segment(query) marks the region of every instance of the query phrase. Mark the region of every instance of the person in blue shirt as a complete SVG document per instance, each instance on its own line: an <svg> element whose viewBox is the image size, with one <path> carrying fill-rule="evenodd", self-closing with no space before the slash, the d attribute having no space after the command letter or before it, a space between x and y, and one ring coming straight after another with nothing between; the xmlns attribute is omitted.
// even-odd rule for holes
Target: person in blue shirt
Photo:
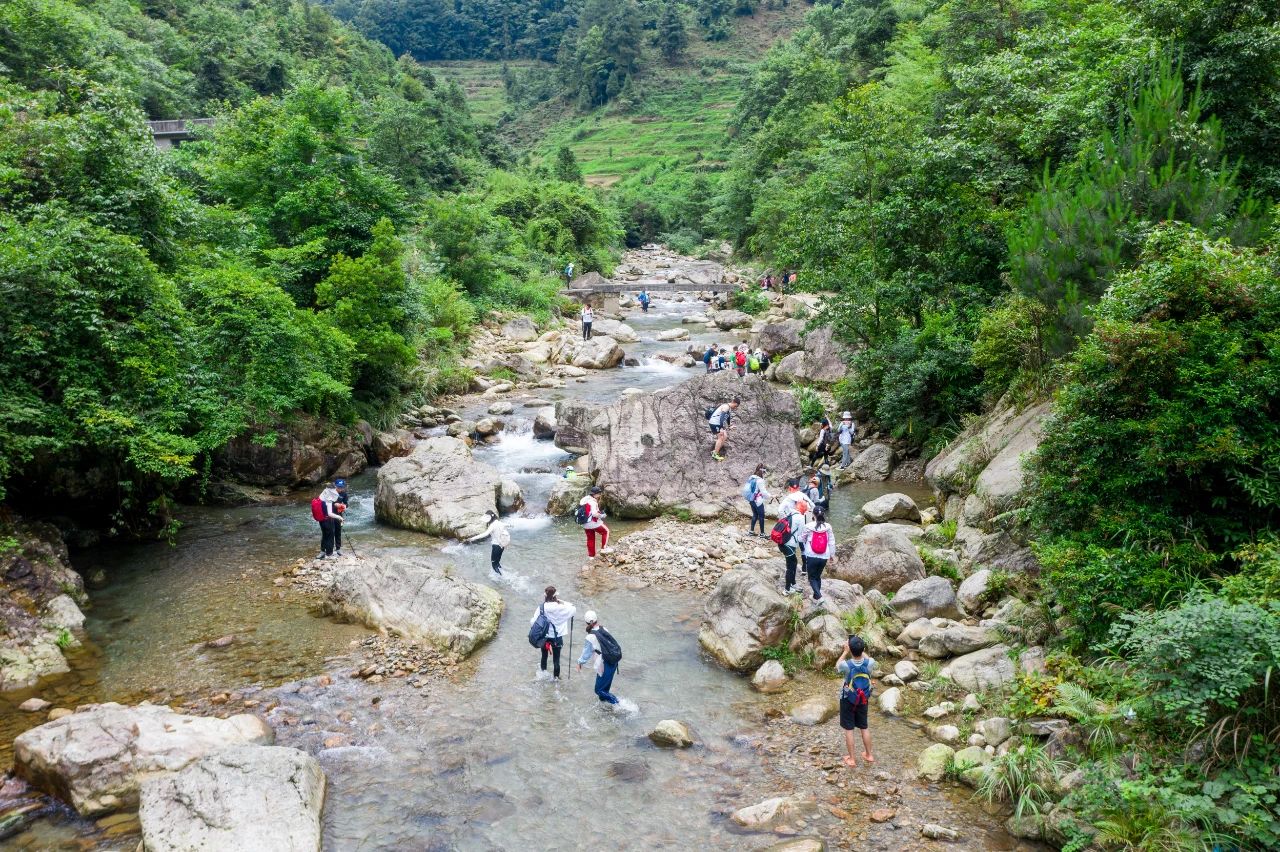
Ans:
<svg viewBox="0 0 1280 852"><path fill-rule="evenodd" d="M642 290L638 295L638 300L644 313L648 312L650 304L650 298L646 290Z"/></svg>
<svg viewBox="0 0 1280 852"><path fill-rule="evenodd" d="M876 661L865 653L865 642L859 636L850 636L847 645L836 665L837 671L845 676L840 702L840 721L848 754L842 760L847 766L856 768L854 730L860 730L863 747L863 759L868 765L874 762L868 725L868 711L872 688L871 676L876 667Z"/></svg>

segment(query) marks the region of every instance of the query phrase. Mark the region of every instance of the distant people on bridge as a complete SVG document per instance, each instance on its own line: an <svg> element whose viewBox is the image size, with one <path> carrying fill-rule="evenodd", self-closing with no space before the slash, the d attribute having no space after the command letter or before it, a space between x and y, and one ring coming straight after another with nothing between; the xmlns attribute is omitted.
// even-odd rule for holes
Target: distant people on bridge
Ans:
<svg viewBox="0 0 1280 852"><path fill-rule="evenodd" d="M582 328L582 337L584 341L590 341L592 334L592 325L594 316L593 311L590 305L586 303L583 307L581 316Z"/></svg>
<svg viewBox="0 0 1280 852"><path fill-rule="evenodd" d="M567 286L571 284L574 275L575 265L571 260L566 266L563 271Z"/></svg>
<svg viewBox="0 0 1280 852"><path fill-rule="evenodd" d="M644 314L648 312L650 304L650 297L646 290L641 290L637 298Z"/></svg>

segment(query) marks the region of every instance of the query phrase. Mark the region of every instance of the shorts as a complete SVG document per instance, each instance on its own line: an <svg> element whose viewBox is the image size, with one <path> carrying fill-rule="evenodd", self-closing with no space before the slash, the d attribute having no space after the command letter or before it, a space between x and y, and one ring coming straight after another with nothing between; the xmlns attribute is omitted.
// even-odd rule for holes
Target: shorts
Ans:
<svg viewBox="0 0 1280 852"><path fill-rule="evenodd" d="M843 730L864 729L868 729L868 713L869 703L856 706L849 700L842 697L840 701L840 723Z"/></svg>
<svg viewBox="0 0 1280 852"><path fill-rule="evenodd" d="M712 435L718 435L723 427L715 424L709 424L710 431Z"/></svg>

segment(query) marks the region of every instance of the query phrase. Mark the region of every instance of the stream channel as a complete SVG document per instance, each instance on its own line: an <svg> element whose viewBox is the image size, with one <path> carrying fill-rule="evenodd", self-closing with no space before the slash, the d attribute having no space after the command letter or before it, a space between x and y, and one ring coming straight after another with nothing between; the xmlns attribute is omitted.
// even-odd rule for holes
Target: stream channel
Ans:
<svg viewBox="0 0 1280 852"><path fill-rule="evenodd" d="M108 586L91 592L87 646L72 656L73 672L0 699L0 736L10 762L12 737L44 719L15 709L33 693L64 707L99 701L184 703L227 691L232 704L254 701L277 730L278 742L315 753L329 778L323 831L326 850L657 849L757 849L780 841L777 835L733 833L728 813L796 785L774 773L761 746L767 707L786 706L750 690L747 678L725 671L700 652L697 636L704 601L694 594L592 579L590 599L578 590L585 553L582 533L570 518L551 519L544 511L548 492L570 457L530 432L535 409L517 407L499 443L477 447L474 455L519 481L528 505L515 517L501 579L488 566L488 544L469 546L377 525L372 514L376 469L352 479L346 539L359 552L386 550L450 560L464 578L496 586L507 605L497 637L464 666L467 675L414 688L401 678L375 684L350 677L352 648L371 631L312 615L301 594L272 584L282 570L315 553L318 536L302 493L282 504L236 508L187 508L177 541L107 549L76 558L79 570L107 569ZM594 608L625 650L614 691L624 700L616 711L594 699L589 668L559 684L537 677L537 655L525 639L530 618L548 582L582 611ZM623 346L642 366L595 372L558 390L537 390L545 397L613 401L625 388L660 389L694 374L652 356L686 349L688 341L661 343L654 338L705 304L657 298L647 316L634 309L627 318L642 342ZM136 821L82 819L56 807L3 848L52 850L135 849ZM1018 846L965 792L900 780L916 799L919 819L956 826L966 838L949 849L1012 849ZM833 848L917 849L930 847L915 828L870 827L860 815L852 828L824 812L800 833L825 835ZM906 780L928 739L908 724L874 714L872 728L881 757L876 769ZM928 493L898 482L843 487L833 500L837 537L849 534L859 505L880 493L904 490L923 500ZM645 737L657 720L679 718L691 726L699 744L686 751L658 751ZM825 762L838 761L839 728L833 721L821 727ZM695 342L736 341L746 333L714 334L697 325L688 327ZM463 417L475 417L491 400L469 397L458 406ZM210 649L204 643L229 634L237 638L228 648ZM616 539L640 524L610 521ZM810 689L835 689L835 683L811 676ZM584 634L579 617L573 643L576 657Z"/></svg>

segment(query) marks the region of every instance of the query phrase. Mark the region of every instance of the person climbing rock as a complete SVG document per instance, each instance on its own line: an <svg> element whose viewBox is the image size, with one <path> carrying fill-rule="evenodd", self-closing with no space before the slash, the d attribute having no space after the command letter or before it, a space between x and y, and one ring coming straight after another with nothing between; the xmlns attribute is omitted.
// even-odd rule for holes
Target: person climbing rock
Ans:
<svg viewBox="0 0 1280 852"><path fill-rule="evenodd" d="M784 594L791 595L795 590L799 548L801 548L800 537L806 526L805 516L810 509L804 497L800 496L794 503L790 511L785 514L780 513L779 520L774 529L776 543L784 558Z"/></svg>
<svg viewBox="0 0 1280 852"><path fill-rule="evenodd" d="M871 676L877 665L875 660L865 654L865 644L859 636L850 636L846 647L836 665L837 671L845 676L840 699L840 721L848 754L843 759L845 765L856 768L854 730L860 730L863 747L863 760L869 764L874 762L868 724L868 711L872 690Z"/></svg>
<svg viewBox="0 0 1280 852"><path fill-rule="evenodd" d="M852 461L851 448L856 435L856 427L851 412L843 411L837 437L841 452L841 461L840 466L842 470L848 468Z"/></svg>
<svg viewBox="0 0 1280 852"><path fill-rule="evenodd" d="M592 661L596 675L594 692L600 701L616 705L618 701L617 697L611 693L612 683L621 658L621 650L616 640L599 624L597 614L593 611L588 611L585 615L587 637L581 657L576 661L579 672L587 662Z"/></svg>
<svg viewBox="0 0 1280 852"><path fill-rule="evenodd" d="M584 341L590 341L592 334L592 327L594 314L590 305L584 305L581 313L582 333L582 337Z"/></svg>
<svg viewBox="0 0 1280 852"><path fill-rule="evenodd" d="M316 558L321 559L332 557L335 551L335 541L336 529L343 521L341 514L335 511L335 506L338 502L339 496L337 489L328 484L312 504L313 517L318 521L321 531L321 552Z"/></svg>
<svg viewBox="0 0 1280 852"><path fill-rule="evenodd" d="M717 355L718 347L718 343L713 343L704 351L702 359L707 373L713 372L713 363Z"/></svg>
<svg viewBox="0 0 1280 852"><path fill-rule="evenodd" d="M816 603L822 603L821 579L823 572L829 560L835 552L835 541L833 529L828 522L826 510L817 506L813 511L813 522L805 526L799 537L802 542L805 572Z"/></svg>
<svg viewBox="0 0 1280 852"><path fill-rule="evenodd" d="M345 478L336 478L333 483L334 488L338 494L338 498L333 507L335 512L345 521L345 512L349 504L349 496L347 490L347 484ZM336 556L342 556L342 542L343 522L334 525L334 552Z"/></svg>
<svg viewBox="0 0 1280 852"><path fill-rule="evenodd" d="M585 516L583 524L585 534L588 557L593 559L597 554L597 548L596 537L600 537L599 550L601 554L614 552L608 545L610 531L604 522L605 515L601 510L599 504L599 496L603 490L600 486L593 486L587 495L583 497L579 504Z"/></svg>
<svg viewBox="0 0 1280 852"><path fill-rule="evenodd" d="M765 520L765 504L771 497L767 489L764 477L768 471L764 464L759 464L756 468L754 473L743 486L743 495L747 500L752 513L752 518L748 536L756 536L755 529L759 523L759 537L766 537Z"/></svg>
<svg viewBox="0 0 1280 852"><path fill-rule="evenodd" d="M505 548L510 544L510 533L508 527L499 518L496 512L490 510L486 512L487 526L484 532L467 539L467 543L477 543L488 537L491 541L491 567L496 574L502 575L501 561Z"/></svg>
<svg viewBox="0 0 1280 852"><path fill-rule="evenodd" d="M724 461L722 450L727 442L732 425L733 414L737 411L740 405L740 400L737 396L729 402L721 405L714 409L708 419L708 423L711 434L715 437L712 458L717 461Z"/></svg>
<svg viewBox="0 0 1280 852"><path fill-rule="evenodd" d="M553 678L559 679L561 670L561 654L564 638L570 634L571 621L576 614L576 606L558 599L556 586L550 585L544 589L544 602L535 610L530 625L536 622L540 614L545 615L548 627L545 641L542 645L540 671L547 672L548 656L553 660Z"/></svg>
<svg viewBox="0 0 1280 852"><path fill-rule="evenodd" d="M829 460L830 455L834 449L834 438L831 427L830 420L824 416L814 424L819 428L814 448L809 455L809 465L814 468Z"/></svg>

